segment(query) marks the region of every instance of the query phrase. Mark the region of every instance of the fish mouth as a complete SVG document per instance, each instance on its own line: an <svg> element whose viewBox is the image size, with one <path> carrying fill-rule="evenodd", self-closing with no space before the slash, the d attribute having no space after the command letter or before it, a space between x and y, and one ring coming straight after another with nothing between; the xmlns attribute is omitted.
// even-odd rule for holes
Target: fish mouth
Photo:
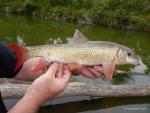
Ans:
<svg viewBox="0 0 150 113"><path fill-rule="evenodd" d="M140 59L140 57L139 56L135 56L133 57L128 57L127 60L130 64L137 65L141 64L139 63Z"/></svg>

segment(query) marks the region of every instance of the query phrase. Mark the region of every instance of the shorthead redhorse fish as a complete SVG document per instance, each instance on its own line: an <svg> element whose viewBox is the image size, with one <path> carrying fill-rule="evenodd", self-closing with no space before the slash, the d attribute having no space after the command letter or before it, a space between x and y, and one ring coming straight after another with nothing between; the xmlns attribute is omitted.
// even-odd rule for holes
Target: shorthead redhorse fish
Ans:
<svg viewBox="0 0 150 113"><path fill-rule="evenodd" d="M29 58L40 56L45 58L46 60L50 61L54 61L63 63L68 64L74 64L78 63L78 64L86 66L90 66L101 65L102 67L103 73L106 77L106 79L111 80L112 80L113 72L114 74L115 65L124 64L132 64L136 65L139 63L139 59L138 57L133 50L127 47L116 43L104 41L88 41L88 40L82 33L77 30L76 31L73 38L70 40L68 44L55 44L49 45L33 46L28 48L29 53L28 51Z"/></svg>

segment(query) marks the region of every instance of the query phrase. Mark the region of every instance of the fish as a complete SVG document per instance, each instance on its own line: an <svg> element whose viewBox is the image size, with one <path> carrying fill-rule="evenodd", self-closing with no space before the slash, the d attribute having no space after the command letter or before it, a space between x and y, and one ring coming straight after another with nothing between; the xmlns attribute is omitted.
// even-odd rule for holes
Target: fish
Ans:
<svg viewBox="0 0 150 113"><path fill-rule="evenodd" d="M78 64L82 66L90 66L101 65L102 67L102 72L105 76L107 80L111 81L115 70L115 66L118 65L129 64L138 65L139 61L139 57L135 54L134 50L131 49L123 45L112 42L102 41L90 41L78 30L76 30L74 35L72 39L66 44L57 44L45 45L26 47L27 50L28 48L28 56L29 58L38 57L44 57L45 60L51 62L58 62L68 64ZM42 64L39 63L34 69L38 69L42 67Z"/></svg>
<svg viewBox="0 0 150 113"><path fill-rule="evenodd" d="M126 53L124 54L127 55L127 62L125 64L128 64L139 65L140 56L139 58L138 54L137 56L134 50L129 48L125 46L114 42L104 41L89 41L87 37L77 29L76 30L73 37L68 43L71 44L75 44L73 43L80 44L82 41L82 43L90 45L105 46L115 47L115 46L123 50L125 50ZM123 64L125 63L121 63Z"/></svg>

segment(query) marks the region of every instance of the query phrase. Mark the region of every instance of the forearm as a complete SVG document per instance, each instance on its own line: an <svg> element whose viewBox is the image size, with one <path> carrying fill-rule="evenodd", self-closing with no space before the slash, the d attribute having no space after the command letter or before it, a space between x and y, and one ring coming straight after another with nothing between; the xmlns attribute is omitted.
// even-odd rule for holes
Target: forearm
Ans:
<svg viewBox="0 0 150 113"><path fill-rule="evenodd" d="M34 81L36 79L40 76L41 76L42 73L40 72L33 75L34 74L29 74L24 72L23 74L21 70L14 78L20 80L30 81Z"/></svg>
<svg viewBox="0 0 150 113"><path fill-rule="evenodd" d="M36 113L41 105L41 102L37 101L40 99L36 99L34 96L26 95L11 109L8 113Z"/></svg>
<svg viewBox="0 0 150 113"><path fill-rule="evenodd" d="M19 71L21 66L21 62L19 65L18 61L18 57L15 51L14 51L10 48L0 42L0 65L1 63L0 68L0 77L11 78L15 76Z"/></svg>
<svg viewBox="0 0 150 113"><path fill-rule="evenodd" d="M15 79L25 80L29 81L33 81L34 80L44 73L44 70L40 69L42 70L38 70L35 72L34 73L31 69L38 64L39 64L39 61L42 61L42 65L44 61L43 69L44 67L48 67L46 66L50 63L40 59L43 59L40 57L36 57L31 59L30 59L24 63L20 71L15 77Z"/></svg>

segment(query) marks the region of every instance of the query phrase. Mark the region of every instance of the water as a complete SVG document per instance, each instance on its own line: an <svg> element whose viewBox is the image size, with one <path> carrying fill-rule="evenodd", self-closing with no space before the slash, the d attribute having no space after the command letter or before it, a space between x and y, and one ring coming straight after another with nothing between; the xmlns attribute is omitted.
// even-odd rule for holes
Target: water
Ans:
<svg viewBox="0 0 150 113"><path fill-rule="evenodd" d="M122 76L116 76L113 81L113 84L139 84L150 83L150 44L150 33L146 32L131 31L127 31L118 29L101 27L95 27L75 24L65 23L60 22L36 19L29 17L15 16L3 14L0 14L0 40L6 43L17 43L28 46L33 45L37 45L53 43L66 43L69 38L73 36L75 29L77 28L87 36L91 40L102 40L111 41L126 45L131 48L135 49L136 53L141 56L141 61L140 65L136 67L131 66L127 66L119 67L122 69L135 72L145 73L145 76L137 75L130 76L126 75ZM150 113L150 101L149 97L137 98L119 98L115 99L109 98L90 99L89 97L77 97L71 98L67 97L69 98L54 100L47 103L51 105L42 107L40 110L40 113L50 112L55 113L61 113L63 110L63 113L100 113L104 112L109 113L109 112L114 113L118 112L124 113L128 112L129 113ZM104 79L92 80L85 79L84 77L81 77L82 81L87 82L95 82L103 84L105 81ZM7 107L9 108L14 105L15 101L13 100L6 100Z"/></svg>

